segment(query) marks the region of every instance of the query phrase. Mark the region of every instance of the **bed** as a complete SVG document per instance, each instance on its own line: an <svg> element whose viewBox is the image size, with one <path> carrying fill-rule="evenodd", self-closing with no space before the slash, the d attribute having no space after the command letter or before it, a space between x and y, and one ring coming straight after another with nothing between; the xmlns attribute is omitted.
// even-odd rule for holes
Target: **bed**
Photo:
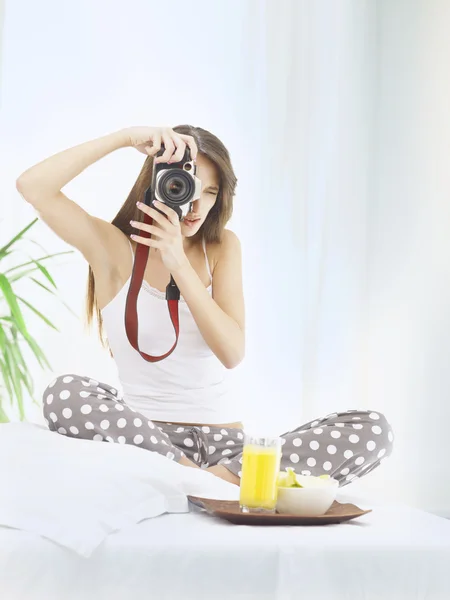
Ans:
<svg viewBox="0 0 450 600"><path fill-rule="evenodd" d="M35 534L0 527L0 565L1 597L7 600L101 600L127 600L137 598L179 599L186 600L213 599L295 600L302 598L321 600L443 600L449 598L450 522L426 513L405 507L378 507L374 512L348 524L320 527L259 527L235 526L204 513L166 514L129 527L108 537L89 558L82 557Z"/></svg>
<svg viewBox="0 0 450 600"><path fill-rule="evenodd" d="M0 600L127 600L136 599L227 600L296 600L303 598L319 600L443 600L450 597L450 521L415 509L402 506L374 505L351 496L351 486L341 490L337 500L351 501L363 508L373 508L373 512L346 524L317 527L262 527L236 526L205 513L187 502L187 495L233 497L237 488L199 470L187 469L155 454L135 448L94 442L78 443L35 429L5 429L0 426L0 466L2 489L0 496ZM25 438L33 452L23 450ZM7 448L12 451L8 462L4 459ZM57 472L61 464L65 464L63 477ZM133 502L140 510L129 510ZM37 487L36 478L46 484Z"/></svg>

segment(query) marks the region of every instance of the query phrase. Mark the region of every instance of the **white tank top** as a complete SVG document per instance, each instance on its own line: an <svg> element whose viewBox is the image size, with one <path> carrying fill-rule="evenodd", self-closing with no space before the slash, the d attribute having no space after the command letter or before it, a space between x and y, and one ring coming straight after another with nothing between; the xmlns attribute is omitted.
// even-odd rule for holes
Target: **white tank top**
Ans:
<svg viewBox="0 0 450 600"><path fill-rule="evenodd" d="M103 327L116 363L125 401L130 406L151 420L167 422L218 424L235 422L240 420L233 407L229 382L229 372L212 352L204 340L184 299L179 300L179 317L180 329L177 347L170 356L156 363L147 362L130 344L126 335L124 319L126 301L131 275L119 292L102 310ZM147 282L143 281L137 303L139 323L139 333L138 340L141 351L151 355L162 355L172 347L175 337L164 293L150 286ZM211 280L208 290L212 290L212 280L204 241L203 246L208 273ZM130 244L133 265L134 254Z"/></svg>

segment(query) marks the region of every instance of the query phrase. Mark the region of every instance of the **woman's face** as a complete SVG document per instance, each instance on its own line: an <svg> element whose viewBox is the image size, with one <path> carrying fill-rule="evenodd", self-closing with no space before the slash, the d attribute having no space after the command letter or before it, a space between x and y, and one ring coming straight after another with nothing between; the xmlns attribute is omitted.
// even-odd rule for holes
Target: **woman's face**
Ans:
<svg viewBox="0 0 450 600"><path fill-rule="evenodd" d="M219 182L217 170L214 164L205 156L198 154L196 161L197 170L196 175L202 182L201 197L193 202L192 209L181 223L181 232L184 237L191 237L196 234L204 222L209 212L214 205L216 201L219 190Z"/></svg>

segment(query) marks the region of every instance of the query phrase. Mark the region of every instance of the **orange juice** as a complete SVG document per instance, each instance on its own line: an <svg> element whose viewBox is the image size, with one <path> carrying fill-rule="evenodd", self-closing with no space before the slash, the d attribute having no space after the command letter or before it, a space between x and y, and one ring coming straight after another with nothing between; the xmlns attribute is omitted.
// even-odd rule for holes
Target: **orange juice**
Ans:
<svg viewBox="0 0 450 600"><path fill-rule="evenodd" d="M268 446L249 443L244 446L243 453L242 472L240 486L240 503L241 507L250 509L275 510L277 498L277 481L280 465L280 448L279 444Z"/></svg>

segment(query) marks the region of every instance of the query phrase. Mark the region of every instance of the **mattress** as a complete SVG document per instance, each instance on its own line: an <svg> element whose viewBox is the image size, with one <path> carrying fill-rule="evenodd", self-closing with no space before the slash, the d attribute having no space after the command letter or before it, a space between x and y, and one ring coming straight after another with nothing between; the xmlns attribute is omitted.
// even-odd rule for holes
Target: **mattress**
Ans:
<svg viewBox="0 0 450 600"><path fill-rule="evenodd" d="M122 600L156 598L160 600L216 600L237 598L241 600L297 600L301 598L324 600L442 600L450 597L449 571L450 561L450 521L408 507L380 506L368 515L347 524L317 527L261 527L235 526L204 513L168 514L142 522L112 535L87 559L34 534L0 527L0 597L5 600Z"/></svg>

